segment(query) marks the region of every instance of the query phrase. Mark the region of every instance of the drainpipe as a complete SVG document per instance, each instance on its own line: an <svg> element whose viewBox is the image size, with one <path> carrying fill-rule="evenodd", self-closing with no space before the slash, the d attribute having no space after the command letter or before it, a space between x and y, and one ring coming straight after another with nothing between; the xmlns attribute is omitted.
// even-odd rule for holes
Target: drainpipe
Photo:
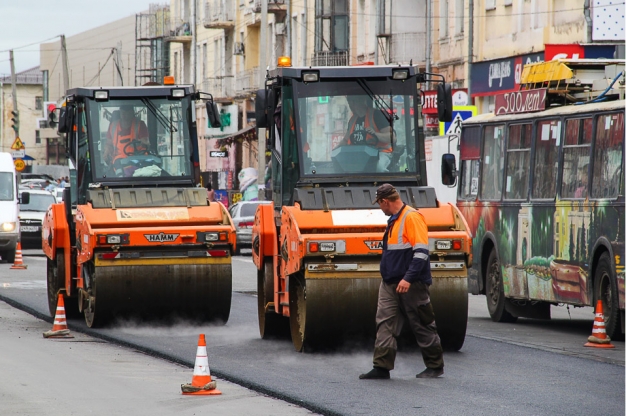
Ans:
<svg viewBox="0 0 626 416"><path fill-rule="evenodd" d="M191 23L190 25L192 33L191 48L191 58L190 56L192 70L191 75L191 82L196 88L196 81L197 69L196 67L197 63L197 59L196 52L197 48L196 41L197 43L196 30L196 4L197 0L192 0L191 19Z"/></svg>
<svg viewBox="0 0 626 416"><path fill-rule="evenodd" d="M431 61L431 57L432 27L432 4L431 0L427 0L426 3L426 52L426 57L425 55L426 63L426 73L432 73ZM430 81L425 88L430 89Z"/></svg>
<svg viewBox="0 0 626 416"><path fill-rule="evenodd" d="M584 5L584 14L587 27L587 31L586 40L587 44L592 42L592 22L591 15L590 0L585 0Z"/></svg>
<svg viewBox="0 0 626 416"><path fill-rule="evenodd" d="M469 19L468 28L468 62L467 60L468 66L467 84L469 105L472 105L471 92L471 86L472 70L474 49L473 45L474 41L474 22L473 18L474 12L474 0L469 0L469 5L468 15Z"/></svg>
<svg viewBox="0 0 626 416"><path fill-rule="evenodd" d="M303 47L304 61L304 65L306 66L308 54L307 50L308 32L308 11L307 0L304 0L304 16L302 24L304 25Z"/></svg>
<svg viewBox="0 0 626 416"><path fill-rule="evenodd" d="M287 10L286 15L286 20L285 24L286 28L287 35L286 33L287 42L286 55L290 57L292 57L291 34L291 18L292 20L291 11L291 4L290 0L285 0Z"/></svg>

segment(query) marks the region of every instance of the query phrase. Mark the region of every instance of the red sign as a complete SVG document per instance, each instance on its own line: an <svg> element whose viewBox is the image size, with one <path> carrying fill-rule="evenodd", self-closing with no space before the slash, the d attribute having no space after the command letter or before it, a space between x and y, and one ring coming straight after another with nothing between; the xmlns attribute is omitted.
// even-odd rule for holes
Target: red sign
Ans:
<svg viewBox="0 0 626 416"><path fill-rule="evenodd" d="M583 46L578 44L546 44L545 47L544 57L545 61L549 61L556 58L569 59L583 59L585 56L585 50Z"/></svg>
<svg viewBox="0 0 626 416"><path fill-rule="evenodd" d="M428 129L439 129L439 120L437 116L437 114L424 114L425 124L425 128Z"/></svg>
<svg viewBox="0 0 626 416"><path fill-rule="evenodd" d="M495 95L495 106L494 113L497 115L512 114L532 112L541 111L545 109L546 93L547 89L536 89L532 90L524 90Z"/></svg>

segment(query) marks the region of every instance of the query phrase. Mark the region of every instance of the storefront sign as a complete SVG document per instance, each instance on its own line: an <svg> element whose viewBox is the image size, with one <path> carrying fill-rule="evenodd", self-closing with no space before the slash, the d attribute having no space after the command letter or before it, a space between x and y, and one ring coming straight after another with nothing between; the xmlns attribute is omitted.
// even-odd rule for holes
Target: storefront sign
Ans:
<svg viewBox="0 0 626 416"><path fill-rule="evenodd" d="M546 44L544 56L546 61L557 59L613 59L615 54L616 46L614 45L600 44L591 45L571 44Z"/></svg>
<svg viewBox="0 0 626 416"><path fill-rule="evenodd" d="M520 83L523 66L530 63L540 62L544 60L544 52L525 55L492 61L477 62L472 65L471 86L472 96L486 96L495 95L499 93L517 91Z"/></svg>
<svg viewBox="0 0 626 416"><path fill-rule="evenodd" d="M546 89L524 90L496 95L495 98L495 107L494 111L496 115L511 114L523 113L541 111L545 109L546 93Z"/></svg>
<svg viewBox="0 0 626 416"><path fill-rule="evenodd" d="M210 157L225 158L229 157L228 156L228 151L210 151Z"/></svg>
<svg viewBox="0 0 626 416"><path fill-rule="evenodd" d="M437 90L429 90L423 91L422 100L422 114L437 114ZM463 106L468 105L469 101L468 98L467 89L452 89L453 101L453 106ZM438 126L438 120L437 123Z"/></svg>

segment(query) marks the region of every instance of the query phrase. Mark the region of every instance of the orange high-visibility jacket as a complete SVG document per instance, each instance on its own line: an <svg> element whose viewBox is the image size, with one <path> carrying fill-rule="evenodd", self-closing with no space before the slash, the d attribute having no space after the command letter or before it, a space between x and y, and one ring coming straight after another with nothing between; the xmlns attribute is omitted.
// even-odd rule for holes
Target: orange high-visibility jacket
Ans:
<svg viewBox="0 0 626 416"><path fill-rule="evenodd" d="M132 141L136 139L141 139L146 125L142 126L143 121L139 121L135 118L132 122L131 126L127 134L121 134L122 128L119 120L111 124L109 131L109 135L113 144L113 162L117 159L126 157L124 150L127 145Z"/></svg>
<svg viewBox="0 0 626 416"><path fill-rule="evenodd" d="M365 132L365 143L369 145L377 148L381 152L391 152L392 150L390 144L381 142L378 138L369 133ZM364 118L364 125L365 129L372 127L374 131L379 132L380 130L377 126L374 119L374 110L371 108L367 108L366 114ZM348 140L348 144L354 144L350 138L354 131L356 127L357 116L353 114L349 121Z"/></svg>
<svg viewBox="0 0 626 416"><path fill-rule="evenodd" d="M383 280L387 283L397 283L403 279L410 283L419 281L428 284L432 284L428 239L428 229L422 213L404 204L399 213L391 217L383 238L383 252L380 266L380 270Z"/></svg>

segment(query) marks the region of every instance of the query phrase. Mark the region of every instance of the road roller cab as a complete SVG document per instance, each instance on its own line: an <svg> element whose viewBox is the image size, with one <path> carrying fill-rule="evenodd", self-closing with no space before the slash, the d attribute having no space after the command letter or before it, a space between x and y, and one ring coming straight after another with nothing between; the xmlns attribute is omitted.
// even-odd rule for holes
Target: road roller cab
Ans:
<svg viewBox="0 0 626 416"><path fill-rule="evenodd" d="M79 88L69 90L59 118L59 133L65 134L70 166L70 187L66 189L62 203L52 205L45 216L43 234L43 247L48 259L48 296L50 312L54 316L59 292L64 294L66 311L70 316L83 313L88 326L96 326L119 314L174 314L225 322L229 318L232 285L231 254L236 245L235 232L229 213L220 202L207 202L207 189L198 186L198 147L193 106L202 96L189 85L135 87ZM207 105L209 118L216 115L212 97L208 96Z"/></svg>
<svg viewBox="0 0 626 416"><path fill-rule="evenodd" d="M382 252L382 238L388 218L372 203L378 185L387 181L397 188L404 202L421 211L428 223L433 284L431 295L437 318L437 325L444 347L459 350L464 342L467 319L467 268L470 262L471 240L464 220L454 205L439 203L434 188L428 186L423 132L419 126L420 112L418 86L426 81L439 82L438 105L441 119L450 120L451 98L449 86L434 75L419 73L411 66L378 66L298 68L282 66L268 72L265 89L257 92L256 113L258 127L267 129L267 147L271 154L269 187L265 193L272 203L258 207L253 228L253 258L258 270L259 325L261 336L265 338L290 330L295 349L300 351L313 347L326 347L339 341L374 336L377 297L380 280L379 265Z"/></svg>

